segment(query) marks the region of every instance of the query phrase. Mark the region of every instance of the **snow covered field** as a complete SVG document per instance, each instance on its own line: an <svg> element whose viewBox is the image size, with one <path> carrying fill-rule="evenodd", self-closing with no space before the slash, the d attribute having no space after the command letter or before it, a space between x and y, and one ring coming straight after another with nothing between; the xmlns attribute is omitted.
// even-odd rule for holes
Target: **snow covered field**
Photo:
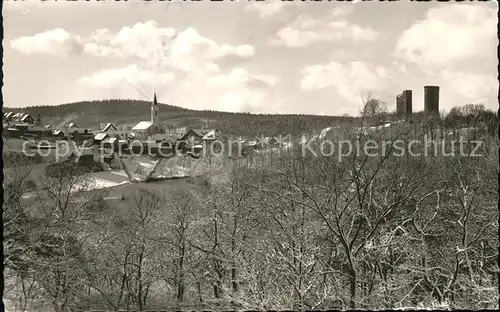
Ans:
<svg viewBox="0 0 500 312"><path fill-rule="evenodd" d="M100 189L114 187L130 183L129 179L126 173L122 170L113 170L109 171L95 172L90 174L90 181L81 187L83 187L88 190L95 189ZM82 189L80 188L77 187L77 189Z"/></svg>

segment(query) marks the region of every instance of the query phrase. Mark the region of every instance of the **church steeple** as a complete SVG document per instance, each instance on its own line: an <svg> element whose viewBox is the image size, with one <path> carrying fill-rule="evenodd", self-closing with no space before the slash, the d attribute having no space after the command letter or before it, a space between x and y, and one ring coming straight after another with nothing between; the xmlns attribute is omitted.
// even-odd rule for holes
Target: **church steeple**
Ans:
<svg viewBox="0 0 500 312"><path fill-rule="evenodd" d="M151 108L151 121L154 125L155 124L158 122L159 106L157 102L156 92L154 92L154 99Z"/></svg>

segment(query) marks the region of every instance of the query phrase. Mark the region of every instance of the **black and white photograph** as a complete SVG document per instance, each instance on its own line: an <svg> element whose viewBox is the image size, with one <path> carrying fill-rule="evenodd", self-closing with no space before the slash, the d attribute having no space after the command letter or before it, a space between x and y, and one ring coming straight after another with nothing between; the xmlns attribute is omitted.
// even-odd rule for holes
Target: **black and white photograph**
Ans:
<svg viewBox="0 0 500 312"><path fill-rule="evenodd" d="M3 309L9 312L146 311L499 310L499 160L498 1L490 1L252 1L109 1L3 0L2 4L2 129Z"/></svg>

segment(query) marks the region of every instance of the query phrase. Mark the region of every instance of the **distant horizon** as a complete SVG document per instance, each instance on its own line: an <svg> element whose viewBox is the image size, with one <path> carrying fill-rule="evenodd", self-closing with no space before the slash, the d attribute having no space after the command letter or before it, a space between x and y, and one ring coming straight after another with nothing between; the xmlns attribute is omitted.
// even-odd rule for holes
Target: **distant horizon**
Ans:
<svg viewBox="0 0 500 312"><path fill-rule="evenodd" d="M158 101L158 104L163 105L179 108L187 111L200 112L208 111L231 114L240 114L263 115L308 115L317 116L340 117L354 117L352 118L360 117L360 113L354 115L350 115L342 114L343 115L330 114L299 113L290 112L282 113L271 113L249 112L233 112L223 111L211 109L192 109L181 106L174 104L169 104ZM153 102L148 100L141 100L129 98L111 98L109 99L102 99L86 100L74 102L60 104L48 105L34 105L30 106L18 107L2 106L2 109L15 110L24 110L32 108L43 107L56 107L76 104L88 102L115 101L133 101L147 103ZM478 105L484 105L486 110L495 112L495 109L490 108L482 103L465 103L467 104L452 106L455 107L460 107L471 104ZM388 107L387 114L396 114L396 109L391 107L389 110L389 104ZM420 110L413 110L412 114L424 113L424 107ZM446 110L440 109L440 113L446 113L450 111L450 109ZM160 114L162 113L160 110Z"/></svg>

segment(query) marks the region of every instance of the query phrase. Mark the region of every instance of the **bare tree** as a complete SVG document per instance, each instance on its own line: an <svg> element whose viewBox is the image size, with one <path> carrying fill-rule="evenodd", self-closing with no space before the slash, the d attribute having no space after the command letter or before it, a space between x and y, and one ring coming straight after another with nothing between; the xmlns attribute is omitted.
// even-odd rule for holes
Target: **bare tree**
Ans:
<svg viewBox="0 0 500 312"><path fill-rule="evenodd" d="M37 295L36 287L29 269L29 254L32 249L32 244L38 240L39 236L32 234L30 228L34 225L34 221L30 216L28 211L29 205L29 200L23 197L30 197L35 190L36 186L31 178L33 163L22 159L13 159L14 163L12 167L4 169L5 177L3 191L3 203L4 263L5 267L4 274L5 282L6 286L4 294L6 299L13 296L14 302L20 310L25 311L31 303L32 304ZM8 285L12 282L13 284L12 290Z"/></svg>
<svg viewBox="0 0 500 312"><path fill-rule="evenodd" d="M165 247L168 251L168 262L166 263L167 271L163 273L165 278L169 284L173 285L175 289L175 298L179 305L183 302L186 291L190 284L188 280L193 268L195 260L195 252L189 244L189 239L192 234L195 215L198 204L194 195L190 192L178 189L167 192L166 199L166 207L168 211L166 215L164 224L165 230L162 236L162 242L165 243Z"/></svg>
<svg viewBox="0 0 500 312"><path fill-rule="evenodd" d="M363 108L362 108L360 113L362 117L370 119L375 119L373 118L379 119L376 121L379 121L384 118L387 113L387 105L383 102L382 101L372 97L371 94L364 100Z"/></svg>

